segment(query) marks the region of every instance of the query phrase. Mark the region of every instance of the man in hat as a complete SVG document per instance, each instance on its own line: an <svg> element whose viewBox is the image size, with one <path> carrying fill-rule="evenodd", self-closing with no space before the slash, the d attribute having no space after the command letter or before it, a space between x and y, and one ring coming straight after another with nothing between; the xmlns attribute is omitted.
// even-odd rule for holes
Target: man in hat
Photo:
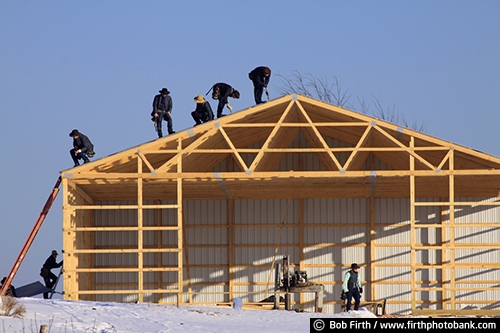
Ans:
<svg viewBox="0 0 500 333"><path fill-rule="evenodd" d="M162 128L162 120L166 120L167 126L168 134L172 134L176 132L173 129L173 121L171 115L172 110L173 106L172 99L169 94L170 94L167 88L162 88L159 92L159 94L154 96L153 105L153 110L151 113L152 119L155 123L155 127L159 138L163 137Z"/></svg>
<svg viewBox="0 0 500 333"><path fill-rule="evenodd" d="M73 146L74 148L70 150L70 154L72 158L74 163L74 167L78 166L80 165L79 160L82 159L86 163L90 162L89 157L93 157L95 153L93 152L94 147L93 145L87 136L81 133L77 129L73 129L69 136L73 138Z"/></svg>
<svg viewBox="0 0 500 333"><path fill-rule="evenodd" d="M40 276L44 277L45 286L52 289L57 279L57 276L53 273L52 273L51 269L60 267L63 265L63 261L58 262L57 264L56 259L58 254L56 250L53 250L51 254L46 260L41 269ZM48 293L46 292L47 293L43 293L43 295L44 299L48 299Z"/></svg>
<svg viewBox="0 0 500 333"><path fill-rule="evenodd" d="M194 126L213 120L214 118L213 112L211 107L208 101L205 100L203 96L200 94L194 98L194 102L196 103L196 108L191 114L196 123L195 124Z"/></svg>
<svg viewBox="0 0 500 333"><path fill-rule="evenodd" d="M218 100L217 115L217 119L226 115L222 113L224 108L227 104L228 109L232 112L232 108L228 100L229 97L239 99L240 93L228 84L224 83L216 83L212 88L212 97L214 100Z"/></svg>
<svg viewBox="0 0 500 333"><path fill-rule="evenodd" d="M259 66L252 70L249 74L250 81L252 80L254 88L254 97L256 105L263 103L262 99L262 95L264 90L268 86L271 74L270 68L263 66Z"/></svg>
<svg viewBox="0 0 500 333"><path fill-rule="evenodd" d="M361 294L363 291L362 284L358 272L359 267L357 263L352 263L351 268L345 275L343 283L343 292L345 293L347 300L346 311L350 311L352 298L354 298L355 302L354 306L354 310L359 310Z"/></svg>
<svg viewBox="0 0 500 333"><path fill-rule="evenodd" d="M11 283L9 287L8 287L5 295L8 296L13 297L17 297L16 290L15 288ZM0 290L2 286L3 287L4 284L7 279L7 277L4 277L1 281L1 283Z"/></svg>

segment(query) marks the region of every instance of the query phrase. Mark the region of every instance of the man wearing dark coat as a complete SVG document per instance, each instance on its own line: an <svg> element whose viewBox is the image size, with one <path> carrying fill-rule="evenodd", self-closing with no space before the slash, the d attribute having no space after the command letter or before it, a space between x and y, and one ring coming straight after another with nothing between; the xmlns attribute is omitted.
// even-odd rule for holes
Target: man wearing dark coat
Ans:
<svg viewBox="0 0 500 333"><path fill-rule="evenodd" d="M203 96L200 94L194 98L194 100L196 104L196 109L192 112L191 113L192 116L195 121L195 126L210 121L214 119L214 117L212 109L208 101L205 100Z"/></svg>
<svg viewBox="0 0 500 333"><path fill-rule="evenodd" d="M263 66L259 66L261 67L257 67L250 72L249 75L250 80L252 80L254 88L254 95L255 103L258 104L264 103L262 100L262 96L264 89L269 83L271 72L270 68Z"/></svg>
<svg viewBox="0 0 500 333"><path fill-rule="evenodd" d="M56 259L58 254L56 250L53 250L51 254L46 260L41 269L40 276L44 277L45 286L48 288L52 289L57 279L57 276L53 273L52 273L51 269L60 267L63 265L63 261L58 262L57 264ZM48 299L48 293L46 292L47 293L43 293L43 295L44 299Z"/></svg>
<svg viewBox="0 0 500 333"><path fill-rule="evenodd" d="M173 104L171 96L169 95L170 93L167 88L162 88L159 92L161 93L154 96L153 103L153 110L151 113L152 119L155 123L155 127L159 138L163 137L162 128L162 121L166 119L167 125L168 134L172 134L176 132L173 129L173 121L171 115Z"/></svg>
<svg viewBox="0 0 500 333"><path fill-rule="evenodd" d="M94 157L94 150L93 152L94 147L93 145L87 136L81 133L77 129L73 129L69 136L73 138L73 148L69 151L74 163L74 167L75 167L80 165L79 160L82 159L86 163L90 163L89 157Z"/></svg>
<svg viewBox="0 0 500 333"><path fill-rule="evenodd" d="M15 287L11 284L10 283L9 287L8 287L5 295L8 296L13 297L17 297L16 291ZM7 277L4 277L1 281L1 285L3 286L7 279Z"/></svg>
<svg viewBox="0 0 500 333"><path fill-rule="evenodd" d="M351 263L351 269L345 274L343 283L342 287L343 291L347 299L346 310L347 313L351 308L352 297L355 301L354 310L359 310L361 294L363 293L363 289L360 277L357 270L361 267L356 263Z"/></svg>
<svg viewBox="0 0 500 333"><path fill-rule="evenodd" d="M226 115L222 113L224 108L227 104L228 109L232 112L232 108L228 100L229 97L239 99L240 93L228 84L224 83L216 83L212 88L212 97L214 100L218 100L217 115L217 119Z"/></svg>

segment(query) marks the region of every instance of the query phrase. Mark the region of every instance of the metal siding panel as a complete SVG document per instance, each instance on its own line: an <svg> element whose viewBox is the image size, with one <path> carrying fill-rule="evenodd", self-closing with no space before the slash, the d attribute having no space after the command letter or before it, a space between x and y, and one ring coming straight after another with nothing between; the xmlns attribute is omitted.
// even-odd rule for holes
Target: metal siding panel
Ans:
<svg viewBox="0 0 500 333"><path fill-rule="evenodd" d="M337 301L339 285L350 263L369 264L369 246L351 246L369 244L370 238L369 228L358 224L369 225L369 199L303 199L304 248L303 263L310 282L325 283L325 301ZM235 269L235 282L269 282L274 288L274 273L273 260L278 263L286 256L299 268L300 261L299 236L299 200L276 199L272 200L234 200L233 210L235 227L233 237L234 264L248 266ZM373 261L382 266L375 266L373 277L368 276L370 267L362 267L361 278L385 282L374 286L376 299L410 302L410 295L409 199L375 199L375 244L408 244L408 246L376 246ZM190 266L210 265L214 267L189 267L190 282L219 283L229 281L228 260L228 229L224 227L212 227L217 224L227 225L227 201L185 201L184 206L185 226L208 226L185 229ZM475 207L455 206L455 223L496 222L500 221L500 207L479 206ZM498 242L499 234L498 228L461 227L455 227L455 243L460 244ZM137 213L133 210L95 210L95 224L104 226L137 225ZM496 249L465 249L455 249L456 263L497 263L500 251ZM138 245L136 232L117 231L113 232L95 232L95 245L117 247ZM464 286L463 281L500 280L500 269L456 269L455 282L459 288ZM129 286L117 286L116 289L137 288L137 273L95 273L95 281L99 284L132 284ZM137 265L137 254L100 254L95 256L95 263L102 266ZM416 224L441 223L441 207L420 207L416 208ZM416 229L417 243L434 244L442 241L439 228ZM417 250L417 263L433 263L442 261L441 250ZM235 286L245 299L260 301L262 294L252 296L251 292L265 290L265 285ZM430 267L417 270L416 278L426 281L441 279L442 270ZM476 300L490 299L491 292L498 297L498 291L470 293L457 291L457 300ZM196 301L215 302L228 301L227 294L196 295ZM176 210L162 210L163 216L162 226L177 224ZM201 292L228 291L228 286L193 286L193 290ZM144 210L144 225L156 225L157 210ZM95 297L109 301L120 301L135 299L136 295L107 295ZM388 313L408 313L410 304L389 304ZM162 265L177 265L177 253L162 254ZM162 232L163 244L176 244L177 240L175 233ZM419 300L439 297L438 291L416 292ZM155 232L145 232L144 241L146 245L154 245L156 241ZM174 284L177 276L175 272L163 272L162 279ZM156 262L158 254L144 254L145 263L152 264ZM144 273L144 280L149 284L156 282L157 274ZM164 294L160 301L176 302L174 295ZM329 265L342 264L345 268L331 267L313 267L308 265ZM343 247L317 246L313 244L331 244L343 244ZM295 158L286 157L285 165L295 164ZM324 310L331 309L340 310L339 306L326 305ZM492 287L487 283L478 283L477 288ZM109 204L136 204L133 202L109 202ZM321 223L329 224L323 227L307 226ZM348 223L349 227L334 227L342 223ZM184 278L187 283L187 268L184 268ZM370 297L371 287L364 295ZM277 225L272 227L264 227L255 225ZM285 225L281 230L280 223L285 220ZM310 299L311 295L305 295L303 299ZM172 289L176 285L163 287ZM153 296L145 296L153 301ZM467 198L460 200L475 201Z"/></svg>
<svg viewBox="0 0 500 333"><path fill-rule="evenodd" d="M481 206L476 205L472 206L460 206L455 209L455 223L472 223L493 222L500 223L500 207L488 206ZM500 200L497 198L460 198L455 201L478 202L495 202Z"/></svg>
<svg viewBox="0 0 500 333"><path fill-rule="evenodd" d="M391 199L384 198L380 199L375 199L375 224L387 224L410 223L409 200L405 198L399 199Z"/></svg>
<svg viewBox="0 0 500 333"><path fill-rule="evenodd" d="M459 249L455 251L455 261L458 263L482 263L489 264L487 263L496 264L499 262L500 254L500 249Z"/></svg>

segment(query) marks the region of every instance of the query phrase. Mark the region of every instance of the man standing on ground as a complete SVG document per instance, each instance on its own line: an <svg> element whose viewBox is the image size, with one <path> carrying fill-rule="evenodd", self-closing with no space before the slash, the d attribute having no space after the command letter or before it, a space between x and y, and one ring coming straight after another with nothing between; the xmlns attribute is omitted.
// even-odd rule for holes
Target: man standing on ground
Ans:
<svg viewBox="0 0 500 333"><path fill-rule="evenodd" d="M359 310L361 294L363 290L360 278L358 272L359 267L356 263L352 263L351 268L345 275L343 283L343 291L347 298L346 312L350 311L352 298L355 300L354 310Z"/></svg>
<svg viewBox="0 0 500 333"><path fill-rule="evenodd" d="M218 100L217 115L217 119L226 115L222 113L224 106L228 105L227 106L230 111L232 111L232 108L228 100L229 97L239 99L240 93L228 84L224 83L216 83L212 88L212 97L214 100Z"/></svg>
<svg viewBox="0 0 500 333"><path fill-rule="evenodd" d="M70 150L70 154L72 158L74 163L74 167L78 166L80 165L79 160L82 159L86 163L90 163L89 157L94 157L94 150L93 152L94 147L93 145L87 136L81 133L77 129L73 129L69 136L73 138L73 146L74 148Z"/></svg>
<svg viewBox="0 0 500 333"><path fill-rule="evenodd" d="M172 110L173 106L172 99L169 95L170 93L167 88L162 88L159 94L154 97L153 104L153 111L151 112L152 120L155 124L159 139L163 136L162 129L162 120L167 120L167 126L168 134L172 134L176 132L173 129L173 121L171 115Z"/></svg>
<svg viewBox="0 0 500 333"><path fill-rule="evenodd" d="M250 72L249 75L250 80L252 80L254 88L254 97L256 105L263 103L262 99L262 95L264 90L268 86L271 74L270 68L263 66L259 66L261 67L257 67Z"/></svg>
<svg viewBox="0 0 500 333"><path fill-rule="evenodd" d="M51 254L46 260L41 269L40 276L44 277L45 286L48 288L52 289L57 279L57 276L53 273L52 273L51 269L60 267L63 265L63 261L58 262L57 264L56 259L58 254L56 250L53 250ZM48 292L44 293L43 294L44 299L48 299Z"/></svg>

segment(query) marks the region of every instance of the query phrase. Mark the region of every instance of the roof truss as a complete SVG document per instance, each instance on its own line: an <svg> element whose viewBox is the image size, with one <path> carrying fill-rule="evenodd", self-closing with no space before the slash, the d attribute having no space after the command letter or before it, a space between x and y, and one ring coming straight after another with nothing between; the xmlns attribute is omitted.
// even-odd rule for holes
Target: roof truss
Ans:
<svg viewBox="0 0 500 333"><path fill-rule="evenodd" d="M279 183L278 179L286 179L285 185L292 185L291 179L301 175L308 183L295 180L296 189L311 188L311 183L328 184L337 187L348 179L357 179L358 187L351 195L371 195L376 192L373 188L373 176L395 177L406 185L411 174L427 175L431 176L440 174L471 175L484 174L486 169L490 175L496 174L500 168L500 159L483 153L448 142L371 117L299 95L288 95L277 99L139 146L70 170L63 173L70 177L98 184L97 178L106 183L119 182L122 186L129 177L132 188L139 175L161 194L169 191L158 189L165 186L163 179L181 179L207 185L207 190L226 187L221 196L232 197L236 193L262 190L256 181L266 179ZM254 183L250 188L231 192L230 182L240 183L245 180L245 186ZM266 192L271 191L268 185L263 186ZM305 165L304 160L317 162ZM383 187L379 177L376 184ZM397 184L384 179L389 184ZM156 184L154 180L163 180ZM245 196L239 193L236 197Z"/></svg>

